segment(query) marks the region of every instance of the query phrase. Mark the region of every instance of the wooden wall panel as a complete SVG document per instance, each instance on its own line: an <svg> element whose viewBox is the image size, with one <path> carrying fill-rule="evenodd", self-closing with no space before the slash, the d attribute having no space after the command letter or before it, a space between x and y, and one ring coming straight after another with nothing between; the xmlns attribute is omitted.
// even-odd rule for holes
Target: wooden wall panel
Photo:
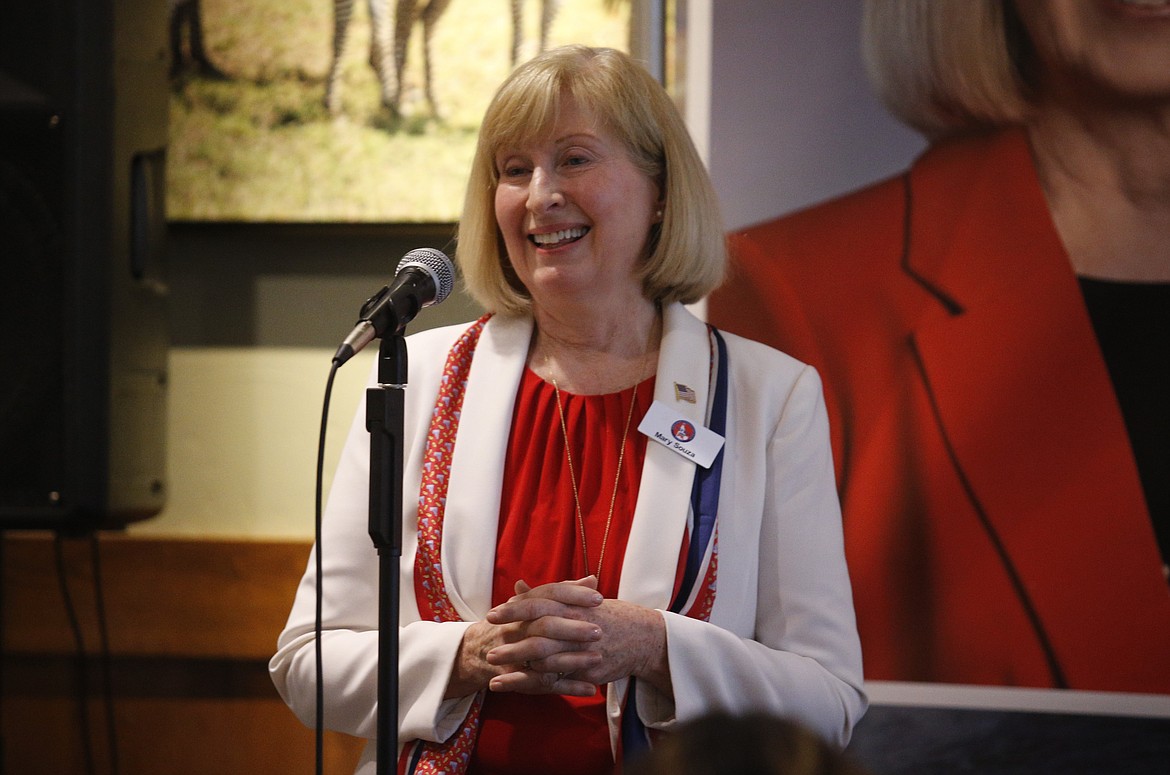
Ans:
<svg viewBox="0 0 1170 775"><path fill-rule="evenodd" d="M110 646L109 670L120 775L236 773L312 773L315 755L314 731L301 725L280 699L268 678L267 665L309 554L306 542L284 542L138 539L119 534L101 534L96 538ZM67 581L89 658L78 659L57 569L57 542L47 533L6 535L3 545L3 598L2 773L87 773L90 758L97 774L111 772L103 687L91 539L67 539L59 542ZM329 732L325 752L326 773L352 773L364 741ZM87 696L88 735L78 698Z"/></svg>

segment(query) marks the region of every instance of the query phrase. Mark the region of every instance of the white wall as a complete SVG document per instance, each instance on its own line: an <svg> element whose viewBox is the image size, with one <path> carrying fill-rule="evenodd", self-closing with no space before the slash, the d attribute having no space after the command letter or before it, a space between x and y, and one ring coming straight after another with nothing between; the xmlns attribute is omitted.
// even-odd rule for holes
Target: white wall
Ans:
<svg viewBox="0 0 1170 775"><path fill-rule="evenodd" d="M806 206L894 173L906 166L924 145L920 136L898 123L888 115L869 89L860 55L861 0L703 0L712 6L709 165L730 230Z"/></svg>
<svg viewBox="0 0 1170 775"><path fill-rule="evenodd" d="M403 253L427 244L446 249L447 234L392 236L365 234L362 228L331 233L217 227L172 229L170 284L172 323L167 434L168 497L161 515L130 527L136 535L304 539L312 537L317 445L325 387L333 353L356 321L361 302L387 282ZM376 341L340 369L333 389L324 467L326 494L345 435L354 416L378 348ZM423 310L408 331L475 318L480 312L463 296L455 293L443 305Z"/></svg>

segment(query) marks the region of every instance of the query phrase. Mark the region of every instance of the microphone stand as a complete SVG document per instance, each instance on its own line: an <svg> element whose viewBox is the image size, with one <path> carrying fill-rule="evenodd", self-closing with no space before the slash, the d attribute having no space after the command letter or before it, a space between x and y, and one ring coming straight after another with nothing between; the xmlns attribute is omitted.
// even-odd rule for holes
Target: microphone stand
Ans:
<svg viewBox="0 0 1170 775"><path fill-rule="evenodd" d="M378 358L378 387L367 388L366 427L370 434L369 533L378 552L379 562L379 614L377 688L377 775L392 775L396 769L398 714L398 640L402 541L402 523L404 392L407 381L407 355L405 339L399 332L382 337Z"/></svg>

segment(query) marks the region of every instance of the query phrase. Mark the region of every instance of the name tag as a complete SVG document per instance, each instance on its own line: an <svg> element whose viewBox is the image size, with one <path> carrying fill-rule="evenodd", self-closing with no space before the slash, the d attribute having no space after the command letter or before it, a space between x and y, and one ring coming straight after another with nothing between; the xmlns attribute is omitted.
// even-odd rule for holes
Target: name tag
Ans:
<svg viewBox="0 0 1170 775"><path fill-rule="evenodd" d="M725 442L723 437L707 428L679 415L676 411L659 401L655 401L639 424L638 430L650 439L659 443L704 468L709 468Z"/></svg>

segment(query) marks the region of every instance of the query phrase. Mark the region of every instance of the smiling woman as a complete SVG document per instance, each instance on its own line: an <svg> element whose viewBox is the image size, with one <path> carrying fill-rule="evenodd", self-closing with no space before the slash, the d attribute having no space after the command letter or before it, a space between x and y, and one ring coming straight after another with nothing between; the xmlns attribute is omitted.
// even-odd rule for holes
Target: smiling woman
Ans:
<svg viewBox="0 0 1170 775"><path fill-rule="evenodd" d="M375 719L377 557L361 526L367 519L368 438L358 412L324 519L325 629L325 717L342 730L369 738L394 734L406 770L448 767L450 772L604 774L648 743L648 728L664 729L718 706L795 716L836 744L844 744L866 706L823 407L817 373L777 351L708 327L684 308L719 284L727 261L714 190L670 96L642 65L617 50L567 46L542 54L514 71L493 96L480 131L460 225L457 256L468 289L489 313L472 325L451 326L411 336L411 389L407 397L405 485L419 500L405 508L399 673L402 716L397 730L378 730ZM314 717L314 567L310 565L270 667L279 692L303 720ZM675 430L679 444L649 443ZM376 768L371 745L361 772ZM706 444L703 456L689 453L691 442Z"/></svg>
<svg viewBox="0 0 1170 775"><path fill-rule="evenodd" d="M619 310L633 311L642 302L648 319L654 315L653 306L643 297L640 279L650 225L662 222L662 205L658 182L636 166L622 146L575 97L565 96L556 123L529 144L497 151L499 181L495 198L495 215L518 282L535 298L544 297L544 304L533 304L534 312L553 305L561 314L620 320ZM550 331L554 321L537 319L543 330Z"/></svg>

